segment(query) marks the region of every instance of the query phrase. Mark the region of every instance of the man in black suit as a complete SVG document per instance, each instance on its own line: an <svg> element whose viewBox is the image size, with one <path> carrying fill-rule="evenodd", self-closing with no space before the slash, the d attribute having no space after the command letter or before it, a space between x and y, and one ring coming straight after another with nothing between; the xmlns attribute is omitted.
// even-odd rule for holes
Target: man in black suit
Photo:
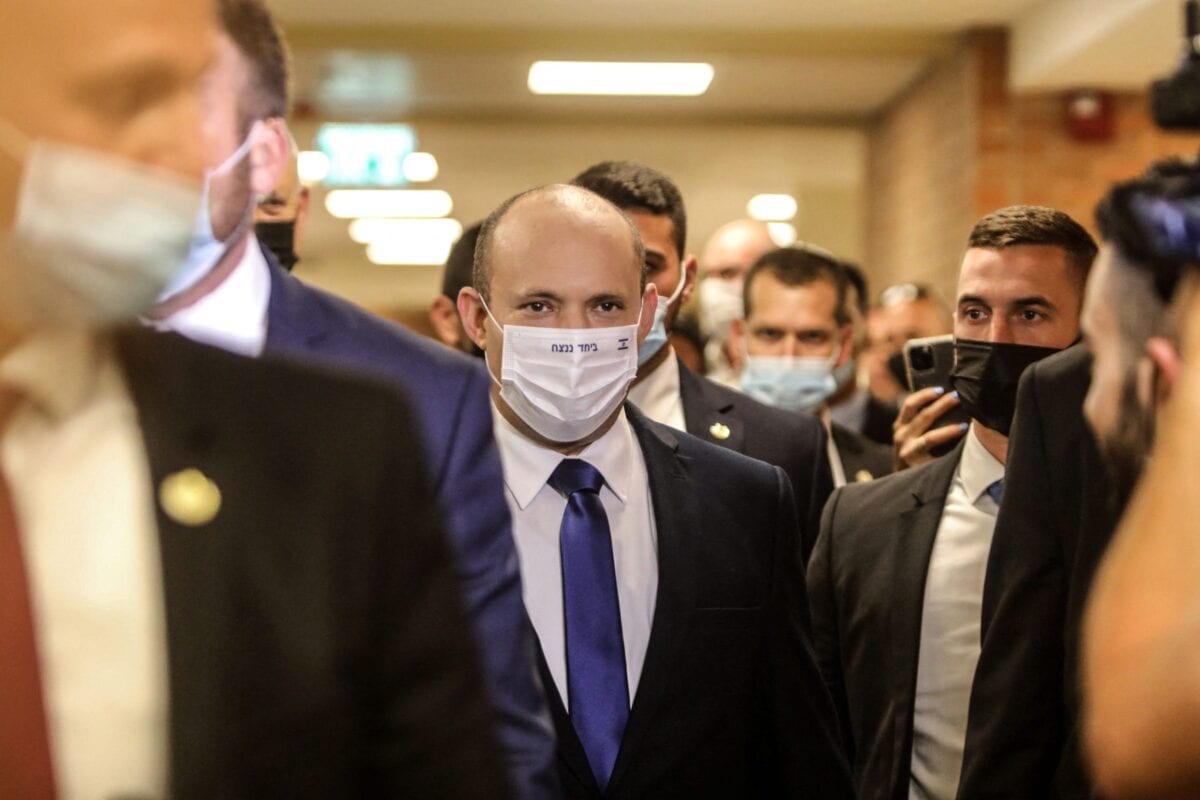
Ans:
<svg viewBox="0 0 1200 800"><path fill-rule="evenodd" d="M835 492L825 510L821 534L808 571L817 657L844 719L857 791L862 798L953 798L959 783L971 682L979 652L979 613L988 551L1003 488L1007 442L1018 379L1024 366L1076 340L1085 278L1096 248L1089 235L1065 214L1050 209L1020 206L1000 210L981 219L972 231L960 273L955 317L956 367L952 380L974 420L964 442L950 455L868 484L847 486Z"/></svg>
<svg viewBox="0 0 1200 800"><path fill-rule="evenodd" d="M834 485L825 455L827 438L816 420L775 409L688 369L677 357L666 336L695 287L697 266L696 256L686 253L687 216L684 201L677 186L663 173L632 161L596 163L571 181L600 195L625 212L637 227L645 247L648 277L655 287L661 303L651 333L640 350L638 373L628 397L649 418L732 450L783 468L791 481L799 515L803 554L807 559L819 528L821 510Z"/></svg>
<svg viewBox="0 0 1200 800"><path fill-rule="evenodd" d="M851 314L851 291L842 265L826 252L801 245L769 251L754 263L744 280L746 318L735 320L730 330L733 348L743 353L742 389L758 400L791 413L815 415L826 428L832 442L827 454L835 486L872 480L892 472L891 449L831 420L828 401L838 389L838 372L853 363L854 329Z"/></svg>
<svg viewBox="0 0 1200 800"><path fill-rule="evenodd" d="M183 261L200 213L202 156L196 90L212 55L213 9L207 0L128 0L92 6L57 0L7 2L0 38L0 70L13 77L0 85L0 481L0 796L36 800L58 796L211 798L507 795L506 779L452 564L403 401L384 389L272 363L256 364L177 339L139 331L110 334L107 326L144 310Z"/></svg>
<svg viewBox="0 0 1200 800"><path fill-rule="evenodd" d="M637 350L653 323L658 296L646 282L644 251L635 225L609 202L578 186L550 186L524 193L502 204L485 222L477 248L474 286L461 291L458 304L468 331L485 353L493 378L494 412L524 583L525 602L540 643L543 672L559 737L558 765L568 798L705 797L848 797L851 791L831 703L812 658L793 500L784 471L653 422L623 400L637 367Z"/></svg>

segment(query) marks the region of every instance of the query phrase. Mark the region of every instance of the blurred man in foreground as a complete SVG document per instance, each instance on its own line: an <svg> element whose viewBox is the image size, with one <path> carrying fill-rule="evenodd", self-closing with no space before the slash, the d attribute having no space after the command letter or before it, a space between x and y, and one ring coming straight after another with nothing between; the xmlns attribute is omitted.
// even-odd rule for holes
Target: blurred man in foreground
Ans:
<svg viewBox="0 0 1200 800"><path fill-rule="evenodd" d="M202 206L199 182L203 164L196 88L213 54L212 6L208 0L125 0L83 5L65 0L9 0L0 39L0 178L0 458L5 480L0 501L0 797L29 800L65 797L218 797L507 796L506 779L450 559L400 398L380 389L271 362L256 364L172 337L105 327L143 312L183 262Z"/></svg>
<svg viewBox="0 0 1200 800"><path fill-rule="evenodd" d="M1086 614L1083 645L1084 733L1090 762L1099 792L1114 799L1195 797L1200 790L1200 692L1195 677L1200 648L1200 596L1196 577L1200 564L1196 474L1200 397L1192 358L1200 345L1197 305L1196 253L1200 244L1200 169L1193 160L1158 163L1141 179L1116 186L1096 212L1106 242L1089 295L1084 321L1097 363L1085 409L1123 494L1139 486L1098 571Z"/></svg>
<svg viewBox="0 0 1200 800"><path fill-rule="evenodd" d="M465 230L451 248L443 270L441 293L432 301L429 311L429 320L439 340L445 345L473 356L482 357L483 353L467 334L457 309L457 297L462 288L471 284L475 248L481 226L480 222Z"/></svg>
<svg viewBox="0 0 1200 800"><path fill-rule="evenodd" d="M530 798L554 795L552 731L532 659L531 632L522 610L518 565L501 488L500 463L491 428L487 374L480 363L366 312L346 301L307 285L285 271L255 238L252 225L255 194L272 190L289 161L290 138L283 115L288 106L286 50L281 37L262 0L219 0L221 31L204 97L211 235L203 245L193 247L187 273L175 281L157 307L155 326L247 355L277 354L377 379L402 389L413 402L429 473L456 549L465 598L482 651L502 737L519 789Z"/></svg>
<svg viewBox="0 0 1200 800"><path fill-rule="evenodd" d="M476 251L475 280L459 296L459 311L492 370L495 425L505 463L505 484L524 575L525 602L537 634L559 740L558 768L569 798L738 797L843 798L851 793L831 705L812 658L795 512L784 471L651 421L625 401L641 345L653 325L658 297L645 278L645 253L636 228L615 206L583 188L559 185L532 190L503 203L485 222Z"/></svg>

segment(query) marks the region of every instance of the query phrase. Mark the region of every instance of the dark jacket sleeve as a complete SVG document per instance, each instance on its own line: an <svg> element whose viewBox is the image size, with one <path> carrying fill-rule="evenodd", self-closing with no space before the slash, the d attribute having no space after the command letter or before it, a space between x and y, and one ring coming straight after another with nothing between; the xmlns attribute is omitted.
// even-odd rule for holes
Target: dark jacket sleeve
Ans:
<svg viewBox="0 0 1200 800"><path fill-rule="evenodd" d="M1072 479L1073 464L1053 464L1047 449L1047 435L1063 435L1061 430L1049 432L1038 395L1038 370L1028 370L1020 382L1015 425L1010 439L1003 505L999 513L987 567L982 608L982 650L971 694L962 778L958 794L960 800L1049 796L1065 742L1064 677L1064 646L1067 585L1053 482Z"/></svg>
<svg viewBox="0 0 1200 800"><path fill-rule="evenodd" d="M774 696L767 699L776 732L775 759L780 780L776 796L820 799L853 798L854 792L833 705L822 681L814 650L803 567L796 551L795 508L790 486L784 473L777 468L779 487L770 619L771 686L775 687Z"/></svg>

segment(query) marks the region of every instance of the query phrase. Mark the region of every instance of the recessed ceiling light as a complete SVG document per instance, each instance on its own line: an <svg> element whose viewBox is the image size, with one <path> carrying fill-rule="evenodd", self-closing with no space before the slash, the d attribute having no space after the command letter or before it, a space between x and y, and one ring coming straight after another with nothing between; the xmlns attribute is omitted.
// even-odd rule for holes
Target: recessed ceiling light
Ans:
<svg viewBox="0 0 1200 800"><path fill-rule="evenodd" d="M798 236L796 228L792 224L785 222L771 222L767 224L769 234L773 242L779 247L788 247L796 243Z"/></svg>
<svg viewBox="0 0 1200 800"><path fill-rule="evenodd" d="M367 246L367 259L378 265L439 265L445 264L454 240L425 239L419 240L384 242L375 242Z"/></svg>
<svg viewBox="0 0 1200 800"><path fill-rule="evenodd" d="M714 76L713 66L705 63L612 62L555 61L537 61L529 68L528 87L535 94L560 95L698 96L706 92Z"/></svg>
<svg viewBox="0 0 1200 800"><path fill-rule="evenodd" d="M441 190L335 190L326 195L326 208L333 217L347 219L371 217L437 218L449 215L453 209L453 203L449 194Z"/></svg>
<svg viewBox="0 0 1200 800"><path fill-rule="evenodd" d="M349 232L352 240L361 244L401 242L405 241L432 240L454 242L462 235L462 225L458 220L446 218L438 219L393 219L365 218L353 220L350 225Z"/></svg>
<svg viewBox="0 0 1200 800"><path fill-rule="evenodd" d="M326 178L330 169L330 158L322 151L302 151L297 154L297 169L300 182L306 185L319 184Z"/></svg>
<svg viewBox="0 0 1200 800"><path fill-rule="evenodd" d="M405 157L402 165L402 169L405 179L411 183L420 183L433 181L439 174L439 165L433 154L424 152L412 152Z"/></svg>
<svg viewBox="0 0 1200 800"><path fill-rule="evenodd" d="M797 202L793 196L785 194L759 194L750 199L747 205L747 213L752 219L764 221L786 221L792 219L797 213Z"/></svg>

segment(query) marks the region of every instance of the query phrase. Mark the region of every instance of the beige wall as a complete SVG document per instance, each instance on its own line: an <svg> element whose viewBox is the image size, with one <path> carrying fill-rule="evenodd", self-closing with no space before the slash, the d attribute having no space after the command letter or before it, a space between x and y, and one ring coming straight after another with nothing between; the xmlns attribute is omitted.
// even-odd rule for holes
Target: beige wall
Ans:
<svg viewBox="0 0 1200 800"><path fill-rule="evenodd" d="M801 208L795 223L801 236L854 260L862 257L862 185L866 137L858 128L768 124L627 124L597 121L524 123L486 120L427 121L416 123L421 148L436 154L442 173L431 187L446 189L455 200L454 216L467 225L482 218L509 195L538 184L567 180L592 163L607 159L637 159L663 170L679 184L689 208L689 248L699 250L709 234L724 222L743 215L747 199L759 192L788 192L796 195ZM367 263L361 247L348 240L346 223L327 217L318 191L297 274L368 307L387 310L424 308L441 285L439 267L382 267ZM295 124L294 131L303 148L310 145L316 124Z"/></svg>

